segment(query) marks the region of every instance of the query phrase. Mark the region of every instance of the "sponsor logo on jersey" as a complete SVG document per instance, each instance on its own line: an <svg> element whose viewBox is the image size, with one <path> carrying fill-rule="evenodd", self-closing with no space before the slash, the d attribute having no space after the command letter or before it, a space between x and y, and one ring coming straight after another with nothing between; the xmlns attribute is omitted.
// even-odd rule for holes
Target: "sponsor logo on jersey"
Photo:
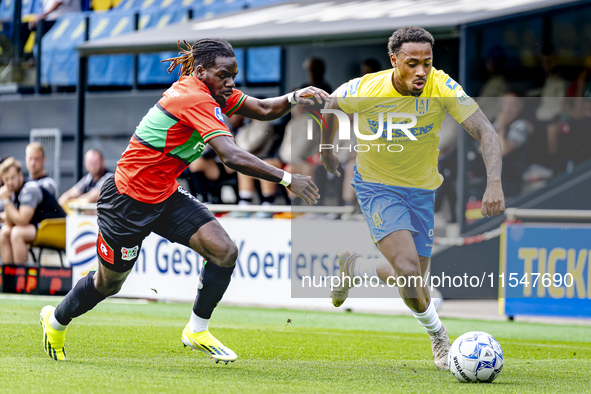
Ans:
<svg viewBox="0 0 591 394"><path fill-rule="evenodd" d="M349 92L352 96L356 94L358 90L360 84L361 78L358 78L350 82L349 83Z"/></svg>
<svg viewBox="0 0 591 394"><path fill-rule="evenodd" d="M341 96L342 98L346 98L348 93L348 84L349 83L345 84L341 90Z"/></svg>
<svg viewBox="0 0 591 394"><path fill-rule="evenodd" d="M172 87L168 89L167 93L172 97L179 97L180 95L181 94Z"/></svg>
<svg viewBox="0 0 591 394"><path fill-rule="evenodd" d="M224 123L224 121L221 108L219 107L215 107L214 113L216 118L221 122Z"/></svg>
<svg viewBox="0 0 591 394"><path fill-rule="evenodd" d="M422 115L426 114L429 110L429 99L427 98L417 98L415 101L415 108L416 112L420 115Z"/></svg>
<svg viewBox="0 0 591 394"><path fill-rule="evenodd" d="M450 77L449 77L446 82L445 85L451 90L455 90L458 85L457 82Z"/></svg>
<svg viewBox="0 0 591 394"><path fill-rule="evenodd" d="M136 258L138 253L139 247L137 244L135 247L129 248L122 247L121 250L122 256L122 260L130 261Z"/></svg>
<svg viewBox="0 0 591 394"><path fill-rule="evenodd" d="M199 141L194 147L193 150L195 150L200 154L202 153L206 146L203 142Z"/></svg>
<svg viewBox="0 0 591 394"><path fill-rule="evenodd" d="M468 106L472 105L474 103L472 99L460 88L456 93L457 100L459 105Z"/></svg>
<svg viewBox="0 0 591 394"><path fill-rule="evenodd" d="M418 137L424 134L426 134L433 130L435 124L433 123L423 126L413 127L407 128L413 136ZM394 129L392 132L393 139L405 138L408 136L400 129ZM367 119L368 124L373 133L378 132L379 122ZM387 140L387 123L384 122L382 129L382 134L380 138ZM407 123L403 121L402 123Z"/></svg>
<svg viewBox="0 0 591 394"><path fill-rule="evenodd" d="M179 185L177 189L177 191L186 196L190 198L195 201L200 203L200 201L195 197L184 189Z"/></svg>

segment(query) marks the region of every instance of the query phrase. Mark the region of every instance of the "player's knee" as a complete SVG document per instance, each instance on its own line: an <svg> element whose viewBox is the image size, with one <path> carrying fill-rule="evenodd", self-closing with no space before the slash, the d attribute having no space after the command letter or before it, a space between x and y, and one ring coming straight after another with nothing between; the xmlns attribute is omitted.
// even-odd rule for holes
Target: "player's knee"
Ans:
<svg viewBox="0 0 591 394"><path fill-rule="evenodd" d="M233 267L235 264L238 257L238 249L234 243L230 242L227 246L223 248L223 252L218 261L220 266L225 267Z"/></svg>
<svg viewBox="0 0 591 394"><path fill-rule="evenodd" d="M111 296L116 294L120 291L124 281L98 281L100 282L95 282L95 286L98 291L106 297Z"/></svg>
<svg viewBox="0 0 591 394"><path fill-rule="evenodd" d="M397 260L394 269L396 272L397 276L401 276L409 278L410 277L421 276L420 264L417 258L416 260L407 258L408 259L401 259Z"/></svg>

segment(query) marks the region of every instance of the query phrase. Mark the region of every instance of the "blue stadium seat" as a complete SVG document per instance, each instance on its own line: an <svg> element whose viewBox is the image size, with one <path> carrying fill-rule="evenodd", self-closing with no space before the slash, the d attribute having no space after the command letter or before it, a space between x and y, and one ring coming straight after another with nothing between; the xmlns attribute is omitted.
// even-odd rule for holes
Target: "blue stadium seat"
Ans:
<svg viewBox="0 0 591 394"><path fill-rule="evenodd" d="M111 11L119 11L132 10L141 9L141 4L145 1L143 0L123 0Z"/></svg>
<svg viewBox="0 0 591 394"><path fill-rule="evenodd" d="M1 0L0 3L0 22L12 22L14 16L14 12L15 0Z"/></svg>
<svg viewBox="0 0 591 394"><path fill-rule="evenodd" d="M78 55L74 47L81 45L84 41L85 25L85 20L87 13L67 14L59 19L49 32L42 39L41 83L46 84L64 86L75 86L77 81L78 63Z"/></svg>
<svg viewBox="0 0 591 394"><path fill-rule="evenodd" d="M236 58L238 65L239 71L236 77L235 82L236 84L240 84L243 85L245 81L244 80L245 71L244 54L244 49L242 48L235 48L234 50Z"/></svg>
<svg viewBox="0 0 591 394"><path fill-rule="evenodd" d="M171 75L166 71L170 63L162 63L161 60L177 56L177 51L165 52L153 54L139 54L138 83L142 85L151 84L170 84L177 80L177 69ZM139 25L140 29L161 28L170 24L177 23L187 18L187 11L180 8L166 7L163 9L149 9L141 12Z"/></svg>
<svg viewBox="0 0 591 394"><path fill-rule="evenodd" d="M249 83L272 83L279 82L281 75L281 47L261 47L259 48L251 48L247 50L247 79Z"/></svg>
<svg viewBox="0 0 591 394"><path fill-rule="evenodd" d="M89 57L89 63L88 84L95 86L130 86L132 82L133 55L98 55ZM97 14L93 13L90 17L90 41L108 37L114 37L134 31L135 11L117 11Z"/></svg>
<svg viewBox="0 0 591 394"><path fill-rule="evenodd" d="M251 8L261 7L274 4L281 3L289 1L290 0L247 0L248 7Z"/></svg>
<svg viewBox="0 0 591 394"><path fill-rule="evenodd" d="M195 4L193 7L193 19L199 19L203 18L208 19L222 14L229 13L237 12L244 9L247 5L247 0L202 0L200 4Z"/></svg>
<svg viewBox="0 0 591 394"><path fill-rule="evenodd" d="M34 19L34 13L33 13L35 0L22 0L21 3L21 17L24 22L27 22L32 19L29 18L33 17Z"/></svg>

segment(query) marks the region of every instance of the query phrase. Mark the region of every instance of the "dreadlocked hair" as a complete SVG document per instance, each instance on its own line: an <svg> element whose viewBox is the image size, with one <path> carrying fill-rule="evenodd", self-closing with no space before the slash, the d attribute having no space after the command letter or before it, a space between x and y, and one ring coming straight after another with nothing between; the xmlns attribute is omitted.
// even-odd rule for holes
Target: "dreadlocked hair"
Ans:
<svg viewBox="0 0 591 394"><path fill-rule="evenodd" d="M184 39L182 42L186 48L182 48L180 39L177 43L180 56L163 60L161 62L172 62L167 70L169 74L179 65L181 66L179 70L179 76L187 75L191 75L197 65L201 65L206 69L215 65L216 58L221 57L236 57L232 47L227 41L220 39L202 39L197 41L191 46Z"/></svg>

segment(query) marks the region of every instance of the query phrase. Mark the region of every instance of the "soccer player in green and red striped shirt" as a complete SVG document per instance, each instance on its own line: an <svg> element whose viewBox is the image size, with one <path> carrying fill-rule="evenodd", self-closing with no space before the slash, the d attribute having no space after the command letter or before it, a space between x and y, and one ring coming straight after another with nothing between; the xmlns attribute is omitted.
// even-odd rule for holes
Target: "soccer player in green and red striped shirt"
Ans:
<svg viewBox="0 0 591 394"><path fill-rule="evenodd" d="M66 356L64 351L65 329L72 319L85 313L107 297L117 294L138 257L143 239L153 231L173 242L177 242L192 248L206 259L207 263L202 270L196 298L190 320L182 334L183 345L203 351L217 361L235 361L237 355L209 333L208 323L214 309L228 287L238 254L237 247L207 208L178 185L176 178L201 154L207 143L211 145L225 165L244 174L282 184L309 204L317 203L317 188L308 177L288 173L269 165L236 146L231 133L224 123L222 114L229 116L236 114L260 120L273 120L290 112L292 104L311 104L329 99L329 93L311 86L280 97L261 100L248 96L233 87L238 70L235 54L229 43L223 40L203 39L183 50L179 44L180 56L171 59L170 72L181 65L180 77L140 122L118 164L115 175L104 183L97 206L99 232L97 245L99 268L80 280L57 307L47 305L41 311L45 351L55 360L64 360Z"/></svg>

